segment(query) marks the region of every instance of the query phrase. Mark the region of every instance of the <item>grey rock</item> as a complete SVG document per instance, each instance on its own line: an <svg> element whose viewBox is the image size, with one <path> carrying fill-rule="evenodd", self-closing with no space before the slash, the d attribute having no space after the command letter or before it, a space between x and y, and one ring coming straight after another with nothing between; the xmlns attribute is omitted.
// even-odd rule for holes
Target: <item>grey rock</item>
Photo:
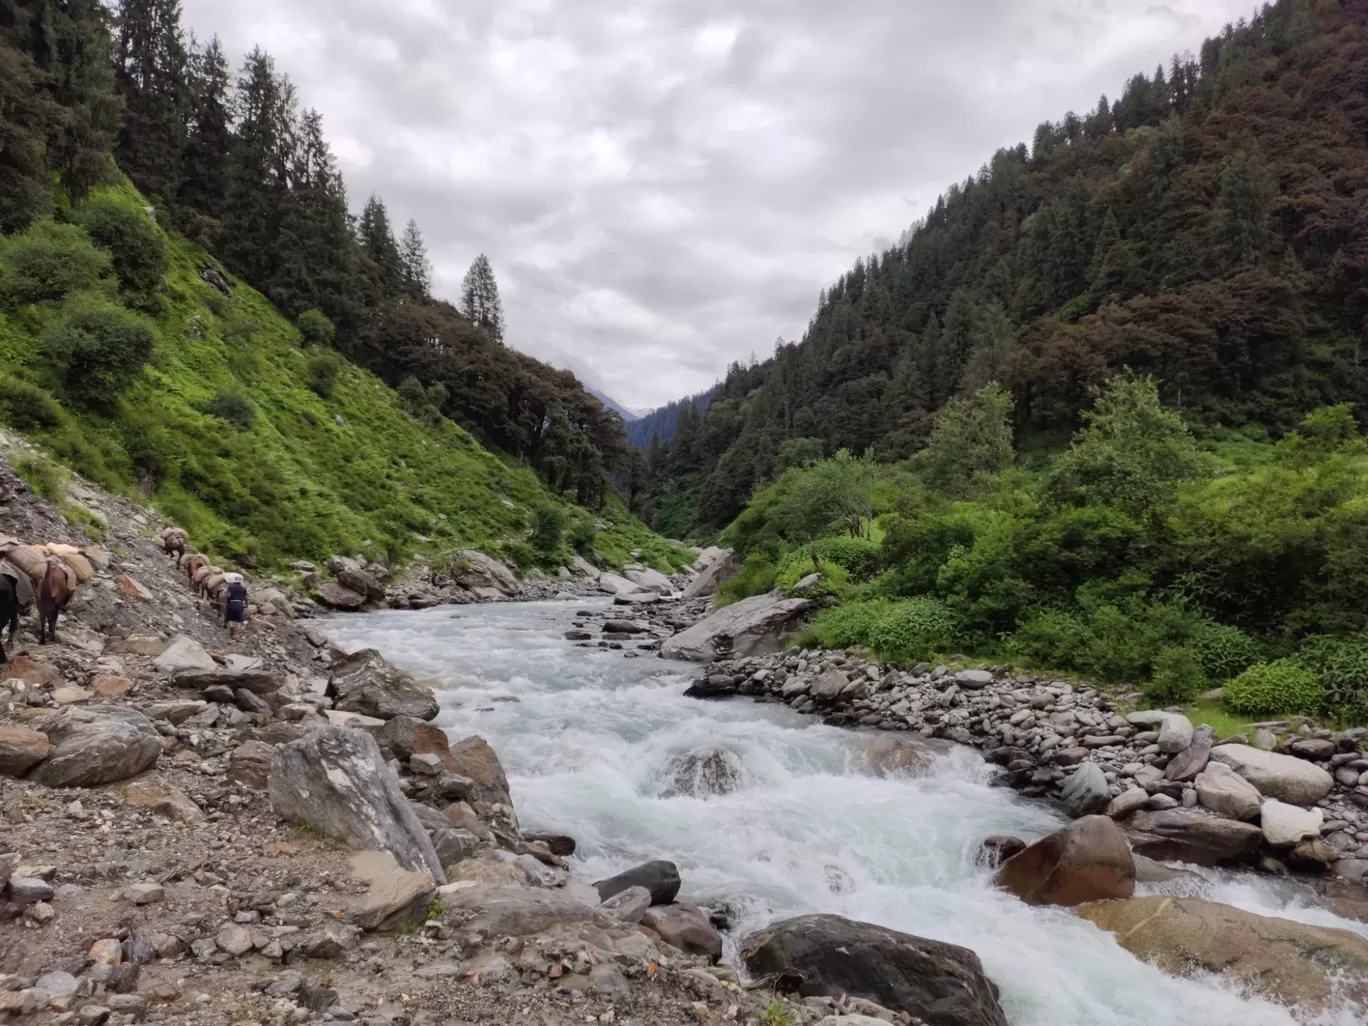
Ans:
<svg viewBox="0 0 1368 1026"><path fill-rule="evenodd" d="M681 882L677 866L671 861L655 860L630 869L613 877L594 883L601 901L605 901L619 893L633 887L644 887L651 895L653 904L660 905L672 903L680 890Z"/></svg>
<svg viewBox="0 0 1368 1026"><path fill-rule="evenodd" d="M696 624L666 640L661 647L662 657L705 662L728 656L744 657L778 651L780 647L780 636L812 605L807 599L784 599L777 593L750 597L718 610Z"/></svg>
<svg viewBox="0 0 1368 1026"><path fill-rule="evenodd" d="M1110 789L1104 773L1095 762L1083 762L1068 780L1061 793L1061 801L1067 811L1076 818L1092 814L1106 809L1111 800Z"/></svg>
<svg viewBox="0 0 1368 1026"><path fill-rule="evenodd" d="M182 635L174 639L153 662L153 667L157 672L169 675L188 670L197 670L212 671L218 666L209 654L199 642L192 638Z"/></svg>
<svg viewBox="0 0 1368 1026"><path fill-rule="evenodd" d="M599 904L598 909L616 920L633 925L640 923L646 911L652 904L652 894L647 888L640 886L632 886L610 897Z"/></svg>
<svg viewBox="0 0 1368 1026"><path fill-rule="evenodd" d="M358 713L384 720L403 715L426 721L435 718L438 712L438 704L431 690L417 683L410 674L391 665L375 650L367 649L349 655L333 666L325 694L334 701L334 708L341 711Z"/></svg>
<svg viewBox="0 0 1368 1026"><path fill-rule="evenodd" d="M1194 727L1186 716L1176 713L1168 714L1160 726L1158 743L1161 753L1173 754L1184 751L1192 742L1194 737Z"/></svg>
<svg viewBox="0 0 1368 1026"><path fill-rule="evenodd" d="M984 670L963 670L954 674L954 679L964 690L980 690L986 687L994 681L994 677L991 672Z"/></svg>
<svg viewBox="0 0 1368 1026"><path fill-rule="evenodd" d="M162 738L152 721L135 709L122 706L102 705L88 708L70 708L44 722L44 729L55 748L48 758L31 771L30 779L51 787L88 786L111 783L134 777L155 765L163 750Z"/></svg>
<svg viewBox="0 0 1368 1026"><path fill-rule="evenodd" d="M1296 805L1312 805L1326 796L1334 786L1334 780L1324 768L1295 757L1269 752L1250 746L1234 744L1218 746L1212 750L1211 759L1229 766L1252 784L1265 796Z"/></svg>
<svg viewBox="0 0 1368 1026"><path fill-rule="evenodd" d="M30 905L39 902L47 902L52 900L54 896L54 891L51 885L39 878L13 875L9 879L9 899L19 905Z"/></svg>

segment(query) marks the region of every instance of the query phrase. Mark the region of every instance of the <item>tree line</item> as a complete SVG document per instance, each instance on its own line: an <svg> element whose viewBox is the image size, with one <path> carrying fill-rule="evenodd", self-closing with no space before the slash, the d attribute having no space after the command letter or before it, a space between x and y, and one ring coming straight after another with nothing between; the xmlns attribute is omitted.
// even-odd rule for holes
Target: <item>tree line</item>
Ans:
<svg viewBox="0 0 1368 1026"><path fill-rule="evenodd" d="M1055 448L1076 429L1097 390L1124 368L1155 377L1162 397L1200 431L1225 428L1282 435L1318 406L1346 403L1362 421L1368 394L1362 363L1368 332L1368 37L1366 0L1280 0L1150 74L1132 77L1119 98L1039 127L1031 144L1001 150L972 178L951 187L895 247L861 260L822 294L802 342L782 345L765 364L732 367L699 422L648 458L638 506L680 529L708 532L734 520L755 491L796 461L871 450L882 461L903 460L927 445L937 410L996 381L1012 397L1017 443Z"/></svg>
<svg viewBox="0 0 1368 1026"><path fill-rule="evenodd" d="M550 486L592 505L602 501L608 474L625 460L626 448L622 422L586 393L576 378L508 348L497 282L487 257L478 256L462 284L459 307L432 296L432 267L417 223L396 231L382 198L371 196L355 216L317 110L302 109L294 86L266 52L254 48L235 71L217 38L197 42L183 27L179 0L120 0L108 10L95 0L2 0L0 10L0 228L8 234L23 229L123 171L152 202L165 222L199 244L293 319L308 315L306 338L331 346L396 386L413 380L443 414L462 424L485 443L535 467Z"/></svg>

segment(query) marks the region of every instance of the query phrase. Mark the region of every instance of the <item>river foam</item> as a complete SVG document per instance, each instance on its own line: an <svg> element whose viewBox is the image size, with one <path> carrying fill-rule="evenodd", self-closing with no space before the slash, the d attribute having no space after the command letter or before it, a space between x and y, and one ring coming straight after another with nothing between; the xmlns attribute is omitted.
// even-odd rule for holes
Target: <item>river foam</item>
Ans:
<svg viewBox="0 0 1368 1026"><path fill-rule="evenodd" d="M505 766L524 828L561 831L577 838L576 873L592 881L650 858L670 858L680 866L686 898L733 909L729 956L744 933L781 917L812 912L834 913L968 946L979 954L1013 1026L1287 1026L1297 1021L1281 1006L1239 993L1223 980L1174 978L1133 958L1108 935L1062 909L1032 908L993 888L973 858L983 836L1006 833L1034 839L1062 822L1050 809L988 785L989 769L975 752L960 748L940 758L928 777L886 779L870 774L866 749L872 734L827 727L778 705L688 700L682 694L696 667L575 646L563 638L577 609L602 608L602 600L571 603L500 604L346 616L326 621L326 631L349 651L369 646L439 687L440 724L454 739L478 732L492 744ZM1254 876L1208 872L1203 895L1258 913L1367 932L1365 924L1346 921ZM678 755L724 748L735 772L735 790L702 798L674 794L672 768ZM1341 1009L1318 1020L1326 1026L1363 1026L1364 1010Z"/></svg>

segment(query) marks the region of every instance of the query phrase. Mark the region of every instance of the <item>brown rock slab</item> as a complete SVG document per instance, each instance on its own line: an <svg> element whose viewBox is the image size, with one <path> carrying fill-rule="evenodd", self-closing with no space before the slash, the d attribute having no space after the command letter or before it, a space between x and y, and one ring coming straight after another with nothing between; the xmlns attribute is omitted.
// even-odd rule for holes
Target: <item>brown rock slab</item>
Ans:
<svg viewBox="0 0 1368 1026"><path fill-rule="evenodd" d="M73 685L65 685L53 689L51 696L53 702L60 706L79 704L90 701L91 693L84 688Z"/></svg>
<svg viewBox="0 0 1368 1026"><path fill-rule="evenodd" d="M132 690L133 682L130 678L113 675L98 675L91 680L90 689L92 693L101 697L110 698L121 697L127 694Z"/></svg>
<svg viewBox="0 0 1368 1026"><path fill-rule="evenodd" d="M1176 808L1160 811L1143 811L1135 814L1127 823L1127 834L1133 851L1154 859L1180 861L1206 866L1235 861L1256 848L1262 839L1262 831L1258 826L1211 815L1198 810Z"/></svg>
<svg viewBox="0 0 1368 1026"><path fill-rule="evenodd" d="M367 884L367 891L362 901L350 911L349 918L364 930L392 929L404 924L420 923L425 920L428 906L436 891L436 883L428 874L405 869L396 862L393 855L386 851L364 851L353 855L348 863L352 875Z"/></svg>
<svg viewBox="0 0 1368 1026"><path fill-rule="evenodd" d="M317 597L323 604L335 609L346 610L356 610L364 606L366 600L364 596L335 582L325 582L318 585L315 592Z"/></svg>
<svg viewBox="0 0 1368 1026"><path fill-rule="evenodd" d="M61 676L57 668L50 664L41 662L24 653L11 656L0 669L0 679L15 679L36 685L55 685L61 683Z"/></svg>
<svg viewBox="0 0 1368 1026"><path fill-rule="evenodd" d="M54 750L46 734L25 728L0 724L0 775L15 777L23 776L29 769L43 760Z"/></svg>
<svg viewBox="0 0 1368 1026"><path fill-rule="evenodd" d="M147 810L177 822L186 823L199 822L205 818L202 810L188 795L167 783L157 775L153 774L129 782L124 789L125 804L131 808Z"/></svg>
<svg viewBox="0 0 1368 1026"><path fill-rule="evenodd" d="M229 758L228 775L229 779L252 790L266 790L275 747L261 741L251 740L234 749Z"/></svg>
<svg viewBox="0 0 1368 1026"><path fill-rule="evenodd" d="M147 602L153 601L154 596L146 587L128 575L119 575L114 578L115 587L121 596Z"/></svg>
<svg viewBox="0 0 1368 1026"><path fill-rule="evenodd" d="M475 734L450 746L450 753L456 764L452 771L475 782L470 796L477 801L513 806L508 781L497 755L487 741Z"/></svg>
<svg viewBox="0 0 1368 1026"><path fill-rule="evenodd" d="M1006 861L997 874L996 884L1031 904L1070 906L1092 901L1130 897L1135 889L1135 865L1124 833L1114 820L1104 815L1092 815L1078 819L1062 829L1032 844Z"/></svg>
<svg viewBox="0 0 1368 1026"><path fill-rule="evenodd" d="M712 926L707 916L694 906L683 903L648 907L642 915L640 924L655 932L666 943L688 954L706 956L715 964L720 960L722 952L722 938Z"/></svg>

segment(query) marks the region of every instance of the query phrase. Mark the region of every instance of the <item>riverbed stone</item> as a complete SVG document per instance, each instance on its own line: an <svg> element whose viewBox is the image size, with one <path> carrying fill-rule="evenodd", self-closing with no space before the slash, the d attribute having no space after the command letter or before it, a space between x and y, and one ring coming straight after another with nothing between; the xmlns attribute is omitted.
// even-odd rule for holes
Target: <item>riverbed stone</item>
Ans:
<svg viewBox="0 0 1368 1026"><path fill-rule="evenodd" d="M1253 820L1259 815L1260 795L1254 786L1226 765L1219 762L1211 762L1195 777L1194 784L1199 803L1205 808L1220 815L1239 820Z"/></svg>
<svg viewBox="0 0 1368 1026"><path fill-rule="evenodd" d="M1210 866L1238 860L1257 846L1262 837L1262 830L1257 826L1213 815L1198 809L1173 808L1165 811L1144 811L1134 814L1125 826L1133 851L1155 859L1189 862L1197 865Z"/></svg>
<svg viewBox="0 0 1368 1026"><path fill-rule="evenodd" d="M1206 768L1216 733L1209 725L1202 725L1193 732L1191 743L1172 757L1164 772L1165 778L1176 782L1190 782Z"/></svg>
<svg viewBox="0 0 1368 1026"><path fill-rule="evenodd" d="M1306 809L1269 798L1263 804L1260 810L1260 821L1266 843L1273 847L1292 847L1305 840L1319 838L1324 820L1323 810L1319 808Z"/></svg>
<svg viewBox="0 0 1368 1026"><path fill-rule="evenodd" d="M1076 820L1064 828L1034 843L1005 862L995 876L996 884L1030 904L1071 906L1085 902L1128 897L1134 893L1135 867L1125 834L1110 817L1091 814Z"/></svg>
<svg viewBox="0 0 1368 1026"><path fill-rule="evenodd" d="M707 662L727 656L746 656L779 650L779 636L813 605L808 599L785 599L779 592L746 598L716 611L697 623L665 640L661 647L662 657Z"/></svg>
<svg viewBox="0 0 1368 1026"><path fill-rule="evenodd" d="M1085 816L1105 809L1111 800L1110 789L1104 773L1095 762L1082 762L1066 783L1061 794L1061 801L1067 811L1074 817Z"/></svg>
<svg viewBox="0 0 1368 1026"><path fill-rule="evenodd" d="M386 720L399 716L407 716L423 721L435 719L439 705L430 689L421 685L408 673L392 665L375 649L365 649L349 655L333 665L325 693L333 701L334 709Z"/></svg>
<svg viewBox="0 0 1368 1026"><path fill-rule="evenodd" d="M1324 769L1305 760L1240 744L1226 744L1213 748L1210 759L1228 766L1255 786L1262 795L1295 805L1312 805L1327 796L1334 784L1333 777Z"/></svg>
<svg viewBox="0 0 1368 1026"><path fill-rule="evenodd" d="M1173 754L1184 751L1192 743L1194 736L1194 727L1188 718L1182 714L1174 713L1166 716L1160 727L1157 743L1162 753Z"/></svg>
<svg viewBox="0 0 1368 1026"><path fill-rule="evenodd" d="M664 860L654 860L628 870L613 877L594 883L601 902L632 887L644 887L651 895L653 905L666 905L674 901L680 890L681 882L678 867L672 862Z"/></svg>

